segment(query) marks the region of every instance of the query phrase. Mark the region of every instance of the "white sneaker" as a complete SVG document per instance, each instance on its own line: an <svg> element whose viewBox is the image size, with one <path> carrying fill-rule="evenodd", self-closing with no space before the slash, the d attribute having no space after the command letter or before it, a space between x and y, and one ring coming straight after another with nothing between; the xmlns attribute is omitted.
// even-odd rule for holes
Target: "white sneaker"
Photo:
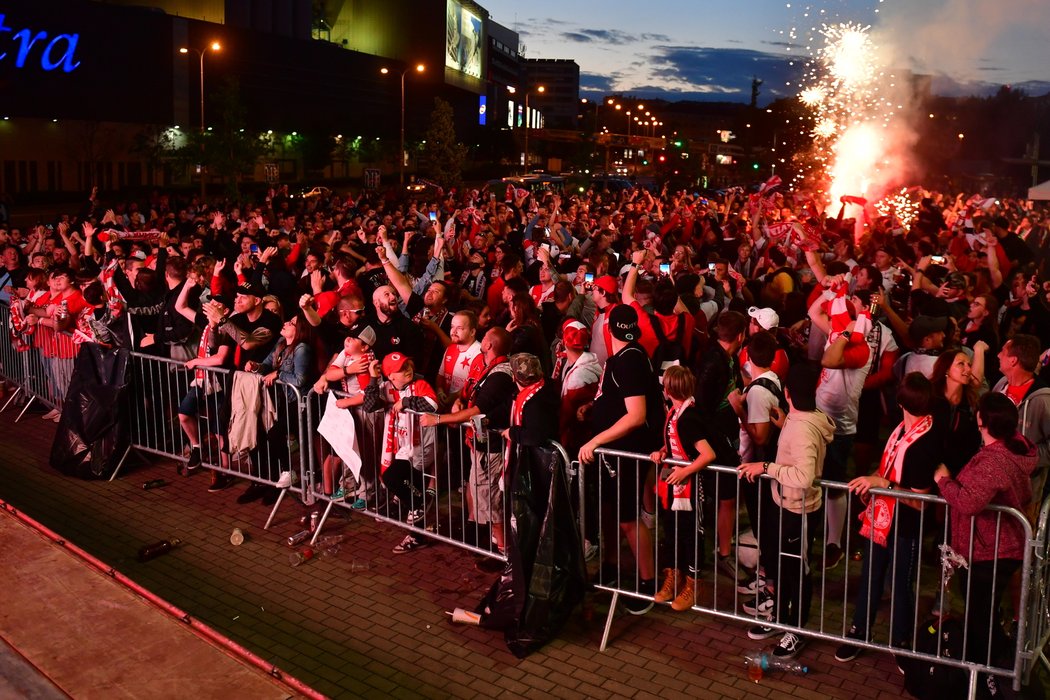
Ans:
<svg viewBox="0 0 1050 700"><path fill-rule="evenodd" d="M297 482L296 475L290 471L282 471L276 485L277 489L282 489L289 488Z"/></svg>
<svg viewBox="0 0 1050 700"><path fill-rule="evenodd" d="M643 525L645 525L650 530L654 528L655 524L655 513L648 512L642 508L640 510L640 519Z"/></svg>
<svg viewBox="0 0 1050 700"><path fill-rule="evenodd" d="M805 644L804 640L793 632L787 632L781 638L779 642L773 651L773 657L780 659L791 659L796 657Z"/></svg>

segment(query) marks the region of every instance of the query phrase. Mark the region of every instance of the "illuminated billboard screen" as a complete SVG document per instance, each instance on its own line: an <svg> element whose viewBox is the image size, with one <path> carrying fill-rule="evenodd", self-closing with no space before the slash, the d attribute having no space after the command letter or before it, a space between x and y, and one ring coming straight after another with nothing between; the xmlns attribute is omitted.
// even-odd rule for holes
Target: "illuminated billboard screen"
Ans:
<svg viewBox="0 0 1050 700"><path fill-rule="evenodd" d="M483 23L481 19L454 0L448 0L446 8L446 67L450 68L476 78L482 77Z"/></svg>

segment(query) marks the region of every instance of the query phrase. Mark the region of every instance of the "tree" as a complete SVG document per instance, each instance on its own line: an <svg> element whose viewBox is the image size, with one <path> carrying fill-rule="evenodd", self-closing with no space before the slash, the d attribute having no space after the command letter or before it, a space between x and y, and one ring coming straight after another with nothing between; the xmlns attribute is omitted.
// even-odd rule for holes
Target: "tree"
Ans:
<svg viewBox="0 0 1050 700"><path fill-rule="evenodd" d="M439 98L435 98L435 107L431 114L423 148L423 157L430 178L445 189L460 185L462 178L462 172L467 152L466 146L457 140L453 120L453 111L449 103Z"/></svg>
<svg viewBox="0 0 1050 700"><path fill-rule="evenodd" d="M239 94L239 85L236 80L231 78L224 81L213 98L217 108L218 124L214 131L205 134L205 159L214 174L224 178L231 195L237 195L239 179L244 173L251 173L260 157L267 153L266 144L245 129L246 120L243 104Z"/></svg>

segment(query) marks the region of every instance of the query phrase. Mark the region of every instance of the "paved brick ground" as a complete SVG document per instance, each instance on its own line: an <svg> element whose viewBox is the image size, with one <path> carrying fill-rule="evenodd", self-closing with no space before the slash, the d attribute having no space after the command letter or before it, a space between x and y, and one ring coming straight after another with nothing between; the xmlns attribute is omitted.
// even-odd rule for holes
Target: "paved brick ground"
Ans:
<svg viewBox="0 0 1050 700"><path fill-rule="evenodd" d="M331 697L427 697L647 698L686 694L698 697L826 698L895 700L903 695L901 678L888 655L867 654L851 665L835 664L832 644L813 642L803 654L812 671L808 677L767 678L757 685L747 680L742 654L756 647L738 623L692 613L676 614L665 608L640 618L618 617L609 650L598 651L608 600L605 594L592 595L555 641L523 661L509 653L500 636L482 629L450 626L445 610L474 606L493 578L474 569L474 556L448 546L437 546L401 557L390 553L402 532L361 515L332 523L325 533L344 532L350 536L337 555L292 568L283 539L299 529L298 520L306 511L300 504L286 503L270 531L261 530L269 509L259 504L239 506L234 501L243 486L208 495L206 476L178 477L172 464L161 460L131 466L117 482L86 482L62 476L46 465L53 425L32 414L16 425L11 410L0 416L0 496L143 585ZM168 555L142 565L134 559L140 545L168 536L180 537L186 545ZM238 548L228 542L234 526L245 529L249 540ZM168 487L144 492L140 484L155 477L168 479Z"/></svg>

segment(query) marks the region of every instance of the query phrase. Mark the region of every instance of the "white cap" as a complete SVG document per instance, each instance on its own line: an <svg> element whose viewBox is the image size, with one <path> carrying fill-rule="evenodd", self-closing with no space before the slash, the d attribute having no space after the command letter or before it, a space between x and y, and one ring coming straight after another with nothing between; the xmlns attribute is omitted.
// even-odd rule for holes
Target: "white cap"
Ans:
<svg viewBox="0 0 1050 700"><path fill-rule="evenodd" d="M780 319L777 313L772 308L762 308L753 306L748 309L749 316L757 321L762 328L767 331L777 327Z"/></svg>

